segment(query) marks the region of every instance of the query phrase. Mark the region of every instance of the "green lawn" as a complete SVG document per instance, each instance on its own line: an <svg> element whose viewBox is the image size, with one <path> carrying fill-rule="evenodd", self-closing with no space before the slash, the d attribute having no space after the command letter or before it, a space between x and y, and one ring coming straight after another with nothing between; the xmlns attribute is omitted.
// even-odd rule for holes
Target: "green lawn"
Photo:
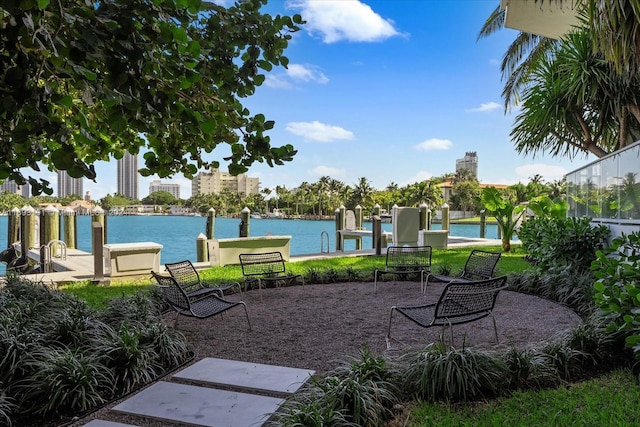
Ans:
<svg viewBox="0 0 640 427"><path fill-rule="evenodd" d="M515 392L512 396L475 404L439 404L421 403L412 412L408 426L415 427L436 426L440 427L467 426L521 426L525 427L544 426L629 426L640 425L640 389L634 376L628 371L618 370L597 378L564 387L539 391L525 391Z"/></svg>

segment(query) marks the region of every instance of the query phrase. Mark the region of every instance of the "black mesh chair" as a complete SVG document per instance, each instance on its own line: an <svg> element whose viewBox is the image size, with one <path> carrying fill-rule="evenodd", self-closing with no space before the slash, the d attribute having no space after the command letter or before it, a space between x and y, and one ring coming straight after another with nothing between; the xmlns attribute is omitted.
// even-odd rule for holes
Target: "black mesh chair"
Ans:
<svg viewBox="0 0 640 427"><path fill-rule="evenodd" d="M472 281L492 278L498 262L501 256L501 252L491 252L479 250L472 250L461 273L456 276L441 275L430 273L426 280L426 284L431 281L440 282L463 281Z"/></svg>
<svg viewBox="0 0 640 427"><path fill-rule="evenodd" d="M165 264L166 269L190 298L198 298L206 295L210 293L215 293L222 297L226 291L237 287L242 301L242 289L240 283L234 282L229 284L221 285L205 286L193 264L188 260L178 262Z"/></svg>
<svg viewBox="0 0 640 427"><path fill-rule="evenodd" d="M496 342L498 342L498 336L496 324L492 313L499 292L506 288L507 276L484 280L459 282L453 281L446 285L437 303L414 306L392 306L390 314L386 339L388 348L390 348L392 319L395 310L417 324L426 328L437 326L443 327L443 332L446 327L450 327L451 341L453 345L453 325L472 322L488 316L492 316Z"/></svg>
<svg viewBox="0 0 640 427"><path fill-rule="evenodd" d="M244 302L229 301L222 298L215 292L210 292L206 294L202 294L197 298L188 295L186 291L173 277L161 275L153 271L151 271L152 276L157 282L156 288L160 290L166 303L177 313L174 322L176 326L179 315L204 319L223 313L228 310L241 305L244 309L250 331L251 325L246 306Z"/></svg>
<svg viewBox="0 0 640 427"><path fill-rule="evenodd" d="M388 274L399 276L416 275L420 275L421 291L424 293L426 289L425 277L429 274L432 260L432 250L431 246L392 246L387 248L385 267L381 269L375 269L374 274L374 293L377 289L377 284L379 277Z"/></svg>

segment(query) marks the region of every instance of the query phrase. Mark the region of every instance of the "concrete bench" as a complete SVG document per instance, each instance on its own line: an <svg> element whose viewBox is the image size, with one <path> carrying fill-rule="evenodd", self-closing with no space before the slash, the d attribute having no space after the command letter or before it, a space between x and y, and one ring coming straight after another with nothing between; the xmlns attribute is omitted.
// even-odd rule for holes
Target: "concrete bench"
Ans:
<svg viewBox="0 0 640 427"><path fill-rule="evenodd" d="M418 238L418 245L425 246L430 246L433 248L448 249L448 242L449 230L420 230Z"/></svg>
<svg viewBox="0 0 640 427"><path fill-rule="evenodd" d="M104 251L104 262L106 274L112 277L132 275L147 274L152 270L157 272L160 271L160 253L163 245L152 242L136 242L132 243L123 243L107 244L103 245Z"/></svg>
<svg viewBox="0 0 640 427"><path fill-rule="evenodd" d="M290 244L291 236L261 236L257 237L228 238L224 239L213 239L207 240L210 265L215 266L221 266L241 263L239 262L239 254L253 254L277 251L281 253L284 261L289 261L290 257Z"/></svg>

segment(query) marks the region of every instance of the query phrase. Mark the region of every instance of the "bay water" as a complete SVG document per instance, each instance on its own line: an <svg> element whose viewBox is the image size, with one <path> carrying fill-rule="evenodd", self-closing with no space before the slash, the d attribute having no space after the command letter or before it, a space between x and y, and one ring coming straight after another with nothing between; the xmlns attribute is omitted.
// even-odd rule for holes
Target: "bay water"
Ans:
<svg viewBox="0 0 640 427"><path fill-rule="evenodd" d="M154 242L164 245L161 251L161 263L175 262L187 259L195 262L197 258L196 240L200 233L206 233L206 217L150 215L151 216L107 216L107 243ZM291 255L313 254L328 250L334 253L336 244L335 221L329 220L251 219L249 232L249 236L282 235L291 236L290 251ZM214 227L214 235L217 239L238 237L239 232L240 218L216 217ZM78 249L91 253L91 216L77 216L77 229ZM479 224L450 224L450 236L467 237L479 237ZM7 245L8 220L7 216L0 216L0 244ZM498 239L497 225L488 224L486 228L486 237L490 239ZM355 250L355 240L347 239L345 243L345 250ZM369 250L372 246L371 237L364 237L362 247ZM382 223L382 230L392 232L392 223ZM365 221L364 228L371 230L372 224ZM5 265L0 262L0 274L4 274ZM433 229L441 229L440 224L433 224Z"/></svg>

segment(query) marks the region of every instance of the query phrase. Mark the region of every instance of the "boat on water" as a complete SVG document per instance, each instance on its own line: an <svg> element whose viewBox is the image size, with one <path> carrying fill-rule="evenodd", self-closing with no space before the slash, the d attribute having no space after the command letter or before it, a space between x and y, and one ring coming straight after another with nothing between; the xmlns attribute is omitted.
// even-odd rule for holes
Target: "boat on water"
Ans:
<svg viewBox="0 0 640 427"><path fill-rule="evenodd" d="M263 218L262 214L261 214L258 212L252 212L250 216L250 218L255 219L259 219Z"/></svg>
<svg viewBox="0 0 640 427"><path fill-rule="evenodd" d="M284 213L277 208L273 208L272 212L267 213L266 218L273 219L280 219L285 217Z"/></svg>

